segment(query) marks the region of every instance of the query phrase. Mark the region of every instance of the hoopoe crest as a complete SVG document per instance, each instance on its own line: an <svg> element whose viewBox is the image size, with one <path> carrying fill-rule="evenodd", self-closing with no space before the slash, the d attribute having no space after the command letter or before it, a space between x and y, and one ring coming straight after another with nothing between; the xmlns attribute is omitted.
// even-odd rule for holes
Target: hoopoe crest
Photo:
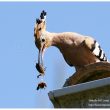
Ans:
<svg viewBox="0 0 110 110"><path fill-rule="evenodd" d="M43 34L45 32L46 28L46 20L45 22L46 18L46 12L44 11L43 10L40 16L40 19L36 19L36 23L34 28L34 32L35 42L38 49L43 48L41 47L42 43L42 41L43 43L45 39L42 37L44 37Z"/></svg>

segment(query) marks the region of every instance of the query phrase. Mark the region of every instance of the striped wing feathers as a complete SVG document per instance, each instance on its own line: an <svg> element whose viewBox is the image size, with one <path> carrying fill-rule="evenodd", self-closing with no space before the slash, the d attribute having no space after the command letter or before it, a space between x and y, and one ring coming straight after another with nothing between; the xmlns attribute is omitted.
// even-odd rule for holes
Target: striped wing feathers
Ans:
<svg viewBox="0 0 110 110"><path fill-rule="evenodd" d="M92 38L90 37L86 37L85 41L84 39L85 44L96 57L101 61L108 61L108 60L104 52L101 48L98 42Z"/></svg>

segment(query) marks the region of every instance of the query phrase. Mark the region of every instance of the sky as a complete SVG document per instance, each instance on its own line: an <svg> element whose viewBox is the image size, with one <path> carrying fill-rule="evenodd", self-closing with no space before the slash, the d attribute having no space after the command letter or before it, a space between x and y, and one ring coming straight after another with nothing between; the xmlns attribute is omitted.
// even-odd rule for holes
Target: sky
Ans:
<svg viewBox="0 0 110 110"><path fill-rule="evenodd" d="M75 71L74 67L69 67L64 60L62 55L56 47L52 47L48 48L44 56L45 67L47 67L44 78L44 82L47 84L47 88L38 91L36 90L37 84L41 81L37 77L38 73L35 67L35 65L37 62L38 50L35 46L34 41L34 27L36 18L38 18L42 10L47 11L47 31L52 32L76 32L84 35L88 35L94 37L98 41L105 52L109 60L110 58L110 2L91 2L52 2L0 2L0 108L54 108L48 96L48 92L57 89L61 88L68 77L72 75Z"/></svg>

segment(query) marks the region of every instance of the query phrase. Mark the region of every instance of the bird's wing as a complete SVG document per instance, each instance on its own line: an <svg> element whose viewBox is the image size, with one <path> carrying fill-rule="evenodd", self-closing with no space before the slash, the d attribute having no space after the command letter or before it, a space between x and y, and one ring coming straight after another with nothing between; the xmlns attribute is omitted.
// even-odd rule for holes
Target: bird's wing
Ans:
<svg viewBox="0 0 110 110"><path fill-rule="evenodd" d="M101 48L98 42L91 37L85 37L85 41L84 39L83 44L89 49L90 49L91 52L101 61L108 61L108 60L104 52Z"/></svg>

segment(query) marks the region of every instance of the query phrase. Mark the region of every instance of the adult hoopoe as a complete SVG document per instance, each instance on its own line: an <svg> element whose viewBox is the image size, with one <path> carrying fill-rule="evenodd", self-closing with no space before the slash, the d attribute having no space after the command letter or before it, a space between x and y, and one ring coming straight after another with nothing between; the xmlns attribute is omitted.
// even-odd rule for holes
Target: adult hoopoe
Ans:
<svg viewBox="0 0 110 110"><path fill-rule="evenodd" d="M39 50L38 60L38 64L43 66L43 56L45 49L51 46L55 46L59 49L63 56L65 60L70 66L74 66L76 69L77 70L82 67L89 64L102 61L108 61L106 56L104 52L101 48L99 44L96 40L89 36L79 35L81 34L71 32L55 33L53 33L46 31L46 12L44 11L43 10L40 16L40 19L37 19L36 22L34 30L35 44Z"/></svg>

